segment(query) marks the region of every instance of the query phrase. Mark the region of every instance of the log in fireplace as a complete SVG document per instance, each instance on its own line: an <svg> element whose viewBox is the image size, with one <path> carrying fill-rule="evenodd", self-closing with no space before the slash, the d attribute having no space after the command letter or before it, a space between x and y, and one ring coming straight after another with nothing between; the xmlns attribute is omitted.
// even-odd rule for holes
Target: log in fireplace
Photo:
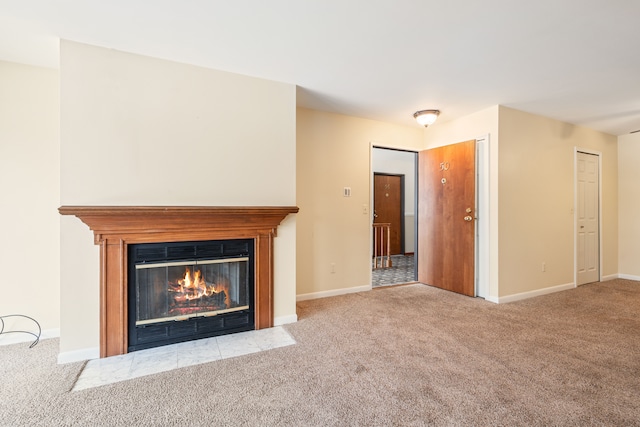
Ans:
<svg viewBox="0 0 640 427"><path fill-rule="evenodd" d="M129 268L129 248L136 245L163 243L184 243L188 247L192 242L238 240L247 239L253 248L253 261L248 260L248 264L253 264L253 278L253 296L249 298L250 305L253 297L253 329L273 327L273 241L278 226L287 215L298 212L298 207L183 207L159 206L61 206L58 211L63 215L74 215L87 224L94 234L94 243L100 246L100 356L104 357L128 353L129 349L129 282L132 278ZM226 309L206 310L199 317L219 317ZM175 317L171 314L154 318L153 325L170 321L161 317ZM213 283L214 279L210 276L203 279L217 290ZM155 272L164 271L168 274L169 266L163 265ZM195 263L189 267L192 275L199 264ZM176 319L172 319L173 324L182 323ZM191 259L177 261L191 263ZM177 286L172 280L171 288ZM231 268L243 269L239 266Z"/></svg>

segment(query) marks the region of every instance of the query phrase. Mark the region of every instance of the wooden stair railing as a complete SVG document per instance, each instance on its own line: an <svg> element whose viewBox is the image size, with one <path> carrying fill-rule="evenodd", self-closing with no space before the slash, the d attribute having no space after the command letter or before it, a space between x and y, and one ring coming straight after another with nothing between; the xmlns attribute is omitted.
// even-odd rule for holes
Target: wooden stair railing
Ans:
<svg viewBox="0 0 640 427"><path fill-rule="evenodd" d="M373 242L373 248L374 252L373 257L373 269L384 268L388 268L392 267L392 262L390 256L390 223L373 223L373 233L374 237Z"/></svg>

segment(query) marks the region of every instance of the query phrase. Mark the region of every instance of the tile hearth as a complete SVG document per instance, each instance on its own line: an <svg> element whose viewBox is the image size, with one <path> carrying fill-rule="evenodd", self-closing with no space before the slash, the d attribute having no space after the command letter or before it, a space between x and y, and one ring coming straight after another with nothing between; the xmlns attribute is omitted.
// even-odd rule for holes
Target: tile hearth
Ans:
<svg viewBox="0 0 640 427"><path fill-rule="evenodd" d="M204 339L165 346L100 359L90 360L83 370L72 390L77 391L114 383L139 377L223 359L235 357L286 346L295 344L295 340L281 327L268 328Z"/></svg>

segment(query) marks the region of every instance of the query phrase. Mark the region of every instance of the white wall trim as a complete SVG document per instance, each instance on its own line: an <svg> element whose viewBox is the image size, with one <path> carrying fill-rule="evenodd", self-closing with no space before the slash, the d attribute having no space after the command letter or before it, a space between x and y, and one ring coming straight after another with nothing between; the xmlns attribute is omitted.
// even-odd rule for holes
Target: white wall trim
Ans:
<svg viewBox="0 0 640 427"><path fill-rule="evenodd" d="M65 352L58 353L58 364L63 364L88 360L94 359L98 359L100 356L100 352L99 347L90 348Z"/></svg>
<svg viewBox="0 0 640 427"><path fill-rule="evenodd" d="M34 336L28 333L21 333L17 332L13 333L6 333L10 331L8 331L7 329L4 334L0 335L0 345L7 345L25 342L32 342L36 339ZM41 332L40 340L47 339L56 338L60 337L60 328L55 328L53 329L48 329ZM36 333L38 331L30 331Z"/></svg>
<svg viewBox="0 0 640 427"><path fill-rule="evenodd" d="M373 287L370 285L364 285L355 287L345 288L319 292L303 294L299 294L296 299L298 302L301 301L316 299L347 294L366 291L370 291Z"/></svg>
<svg viewBox="0 0 640 427"><path fill-rule="evenodd" d="M569 283L567 284L559 285L541 289L506 296L500 297L491 297L485 300L496 303L507 303L526 299L539 296L562 291L576 288L575 283Z"/></svg>
<svg viewBox="0 0 640 427"><path fill-rule="evenodd" d="M631 275L623 274L619 274L618 273L617 278L629 280L640 281L640 276Z"/></svg>
<svg viewBox="0 0 640 427"><path fill-rule="evenodd" d="M279 326L292 323L296 323L298 319L297 314L291 314L293 315L279 316L274 318L274 326Z"/></svg>
<svg viewBox="0 0 640 427"><path fill-rule="evenodd" d="M55 328L51 329L43 330L41 337L41 339L59 338L60 336L60 328Z"/></svg>
<svg viewBox="0 0 640 427"><path fill-rule="evenodd" d="M489 216L490 208L490 199L491 195L489 182L490 178L489 171L489 163L490 153L489 149L490 139L490 135L489 134L475 138L477 149L476 157L476 201L475 224L476 228L475 251L475 287L476 295L480 297L489 297L490 291L489 280L490 282L490 261L489 257L491 252L490 243Z"/></svg>
<svg viewBox="0 0 640 427"><path fill-rule="evenodd" d="M607 281L614 280L620 278L621 278L619 274L614 274L610 275L602 276L601 281Z"/></svg>

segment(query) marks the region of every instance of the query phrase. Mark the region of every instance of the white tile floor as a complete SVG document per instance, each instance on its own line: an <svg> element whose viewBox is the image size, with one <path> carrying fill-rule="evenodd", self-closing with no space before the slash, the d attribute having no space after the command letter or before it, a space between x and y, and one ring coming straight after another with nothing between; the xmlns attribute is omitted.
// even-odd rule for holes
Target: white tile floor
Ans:
<svg viewBox="0 0 640 427"><path fill-rule="evenodd" d="M128 354L89 361L74 386L73 391L77 391L179 368L205 363L295 344L295 340L281 327L262 329L187 342L133 352Z"/></svg>

